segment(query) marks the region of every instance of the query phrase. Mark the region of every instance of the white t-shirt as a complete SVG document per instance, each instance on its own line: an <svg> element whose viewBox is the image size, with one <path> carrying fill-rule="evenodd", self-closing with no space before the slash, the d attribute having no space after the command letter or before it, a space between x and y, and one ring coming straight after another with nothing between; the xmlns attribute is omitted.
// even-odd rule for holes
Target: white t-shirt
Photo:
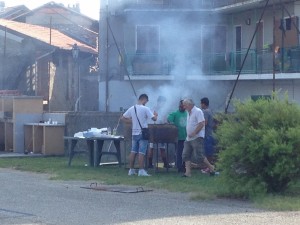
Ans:
<svg viewBox="0 0 300 225"><path fill-rule="evenodd" d="M205 126L203 126L203 127L197 135L192 138L189 138L188 135L194 131L198 125L200 123L204 121L205 121L204 115L201 109L194 106L192 109L190 115L188 112L187 119L187 127L186 125L187 133L187 141L193 140L197 138L197 137L201 137L204 138L205 134Z"/></svg>
<svg viewBox="0 0 300 225"><path fill-rule="evenodd" d="M154 115L149 108L143 105L135 105L136 109L137 115L136 115L135 111L134 106L130 107L123 115L125 118L132 119L132 135L137 135L141 134L141 128L137 119L137 116L140 122L140 123L143 128L147 128L148 126L148 119L150 119L154 117Z"/></svg>

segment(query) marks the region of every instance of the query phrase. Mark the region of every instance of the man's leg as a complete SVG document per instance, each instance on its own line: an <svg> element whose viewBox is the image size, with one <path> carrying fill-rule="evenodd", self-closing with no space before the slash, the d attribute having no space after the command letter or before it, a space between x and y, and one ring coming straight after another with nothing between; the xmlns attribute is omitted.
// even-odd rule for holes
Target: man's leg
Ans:
<svg viewBox="0 0 300 225"><path fill-rule="evenodd" d="M153 168L153 151L154 151L153 147L153 143L149 143L148 158L148 168Z"/></svg>
<svg viewBox="0 0 300 225"><path fill-rule="evenodd" d="M189 177L191 176L191 161L185 161L185 165L186 171L184 175L185 175Z"/></svg>
<svg viewBox="0 0 300 225"><path fill-rule="evenodd" d="M201 138L197 138L192 142L193 144L193 148L195 151L195 156L197 163L202 162L209 168L210 173L214 172L214 167L208 160L205 156L204 149L204 140Z"/></svg>
<svg viewBox="0 0 300 225"><path fill-rule="evenodd" d="M130 170L131 169L135 168L134 167L134 165L136 153L132 152L131 151L129 158L130 163L129 161Z"/></svg>
<svg viewBox="0 0 300 225"><path fill-rule="evenodd" d="M144 167L144 158L145 158L144 154L139 153L138 159L139 165L139 169L143 169Z"/></svg>
<svg viewBox="0 0 300 225"><path fill-rule="evenodd" d="M208 160L205 156L203 161L205 165L209 168L210 172L214 172L215 168L214 167Z"/></svg>
<svg viewBox="0 0 300 225"><path fill-rule="evenodd" d="M185 171L185 166L182 160L183 146L184 142L183 140L179 140L178 143L176 155L176 165L179 173L180 172L185 172L184 169Z"/></svg>
<svg viewBox="0 0 300 225"><path fill-rule="evenodd" d="M166 149L164 148L160 148L160 150L161 158L164 164L164 168L171 168L171 167L168 162L166 153Z"/></svg>
<svg viewBox="0 0 300 225"><path fill-rule="evenodd" d="M188 177L192 176L191 175L191 158L193 149L191 143L191 141L186 141L185 140L184 145L182 156L182 159L185 163L185 168L186 170L183 176Z"/></svg>

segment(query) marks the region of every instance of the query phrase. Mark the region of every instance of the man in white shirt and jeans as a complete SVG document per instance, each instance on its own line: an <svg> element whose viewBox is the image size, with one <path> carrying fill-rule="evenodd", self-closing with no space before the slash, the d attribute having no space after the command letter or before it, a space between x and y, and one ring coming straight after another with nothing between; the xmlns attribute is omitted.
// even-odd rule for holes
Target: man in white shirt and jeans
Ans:
<svg viewBox="0 0 300 225"><path fill-rule="evenodd" d="M191 177L191 159L193 155L197 163L202 162L208 167L211 175L215 174L214 173L214 166L210 164L206 157L204 155L203 142L205 135L205 120L203 112L200 108L196 107L192 99L185 99L183 102L183 106L188 113L187 118L187 124L186 128L187 132L187 137L184 143L184 147L183 151L182 156L183 161L185 162L186 170L185 174L183 174L183 177Z"/></svg>
<svg viewBox="0 0 300 225"><path fill-rule="evenodd" d="M148 144L148 140L142 139L141 126L146 129L148 126L148 120L150 117L153 121L157 121L157 112L152 113L150 109L144 105L148 102L148 97L145 93L139 96L138 103L130 108L123 114L122 119L123 121L132 122L132 149L129 157L130 163L130 168L128 174L129 176L137 174L134 168L134 163L136 155L138 154L138 158L139 166L138 176L150 176L144 168L144 160L147 149Z"/></svg>

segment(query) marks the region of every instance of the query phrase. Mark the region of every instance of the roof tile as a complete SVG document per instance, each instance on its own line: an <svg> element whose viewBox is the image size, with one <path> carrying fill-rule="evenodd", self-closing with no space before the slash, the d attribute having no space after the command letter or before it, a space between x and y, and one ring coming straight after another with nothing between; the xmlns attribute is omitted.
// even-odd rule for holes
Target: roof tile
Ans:
<svg viewBox="0 0 300 225"><path fill-rule="evenodd" d="M43 42L46 43L50 44L50 29L45 27L24 23L18 22L2 19L0 19L0 26L6 27L11 30L13 30L19 33L33 38ZM61 49L67 50L71 50L74 44L77 43L78 47L79 47L80 51L96 54L97 54L97 49L91 47L72 38L62 33L55 29L51 29L51 45Z"/></svg>

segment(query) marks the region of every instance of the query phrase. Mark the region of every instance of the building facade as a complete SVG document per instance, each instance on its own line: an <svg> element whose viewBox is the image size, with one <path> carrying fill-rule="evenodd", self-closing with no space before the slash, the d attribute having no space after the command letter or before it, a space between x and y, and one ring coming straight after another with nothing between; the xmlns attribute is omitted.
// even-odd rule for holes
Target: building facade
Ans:
<svg viewBox="0 0 300 225"><path fill-rule="evenodd" d="M300 91L296 88L300 82L299 65L300 56L299 39L299 21L300 9L296 1L280 0L276 1L256 0L188 0L184 1L176 0L143 0L109 1L101 1L99 42L100 46L99 58L100 64L99 111L122 111L134 103L138 95L146 92L150 98L150 105L154 104L158 95L163 95L167 97L171 107L175 108L180 98L191 97L198 103L203 96L209 97L213 108L217 111L224 111L228 104L229 99L239 99L256 98L260 96L270 96L273 91L279 91L282 95L287 92L291 100L300 103ZM231 104L228 109L233 110Z"/></svg>
<svg viewBox="0 0 300 225"><path fill-rule="evenodd" d="M90 90L97 90L97 74L92 76L91 66L96 65L97 53L97 49L91 47L75 40L54 29L50 29L35 25L0 19L0 47L1 51L0 60L0 90L16 90L22 95L43 97L45 111L90 111L95 110L96 101L92 101L91 95L95 96L98 93Z"/></svg>

